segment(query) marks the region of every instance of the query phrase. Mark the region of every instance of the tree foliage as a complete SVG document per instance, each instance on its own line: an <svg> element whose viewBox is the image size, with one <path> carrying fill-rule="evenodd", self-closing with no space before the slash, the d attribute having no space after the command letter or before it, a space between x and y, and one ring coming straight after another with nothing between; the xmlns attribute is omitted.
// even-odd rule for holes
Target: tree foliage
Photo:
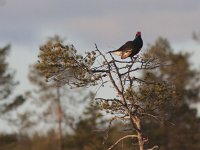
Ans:
<svg viewBox="0 0 200 150"><path fill-rule="evenodd" d="M10 50L10 45L8 45L2 48L0 48L0 100L6 99L12 92L13 89L16 84L16 82L14 80L14 71L10 69L8 64L6 60L6 58Z"/></svg>
<svg viewBox="0 0 200 150"><path fill-rule="evenodd" d="M18 95L14 97L11 96L13 93L15 86L19 83L15 81L15 70L11 69L7 60L7 57L10 51L10 45L7 45L2 48L0 48L0 101L1 99L0 108L0 119L5 120L8 124L10 123L11 125L14 121L13 115L9 113L14 110L15 110L25 102L25 98L21 95Z"/></svg>
<svg viewBox="0 0 200 150"><path fill-rule="evenodd" d="M96 54L94 53L88 53L88 54L84 59L81 55L77 54L77 51L73 45L64 45L62 40L58 37L57 36L53 38L52 38L44 45L40 47L39 62L37 66L38 70L40 70L43 75L47 78L47 81L52 79L59 81L60 84L64 84L67 83L72 86L84 86L84 85L89 83L89 82L93 84L93 74L92 76L89 72L88 73L86 68L90 68L90 67L93 63L95 59L94 55Z"/></svg>
<svg viewBox="0 0 200 150"><path fill-rule="evenodd" d="M153 146L156 142L158 144L161 150L174 149L179 150L184 150L191 149L196 150L200 148L198 142L200 139L199 133L200 129L200 120L197 114L197 110L191 107L191 105L200 101L199 94L200 90L199 75L199 71L195 69L192 69L191 65L189 61L190 55L189 53L184 53L180 52L176 53L172 50L167 40L160 37L155 43L155 44L151 46L149 52L151 55L160 56L161 61L168 61L171 65L167 67L162 67L158 70L159 74L156 72L151 72L152 75L158 79L167 79L168 83L173 83L174 87L173 97L174 105L168 104L167 103L164 105L165 109L165 117L169 122L163 122L156 124L155 122L151 123L147 121L144 123L145 127L145 131L149 136L150 142ZM166 89L160 95L167 93ZM145 72L146 75L150 72Z"/></svg>

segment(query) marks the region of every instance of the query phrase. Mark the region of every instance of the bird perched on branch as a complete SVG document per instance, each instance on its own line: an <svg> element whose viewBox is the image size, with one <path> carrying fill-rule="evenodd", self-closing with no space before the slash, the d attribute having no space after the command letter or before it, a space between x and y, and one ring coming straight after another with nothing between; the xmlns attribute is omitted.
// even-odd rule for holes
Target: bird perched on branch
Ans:
<svg viewBox="0 0 200 150"><path fill-rule="evenodd" d="M141 49L143 45L143 41L141 37L141 32L137 32L135 36L135 39L133 41L129 41L127 42L118 49L113 51L109 51L108 53L111 53L116 55L121 56L121 59L126 59L124 58L131 57L131 59L134 55L138 54Z"/></svg>

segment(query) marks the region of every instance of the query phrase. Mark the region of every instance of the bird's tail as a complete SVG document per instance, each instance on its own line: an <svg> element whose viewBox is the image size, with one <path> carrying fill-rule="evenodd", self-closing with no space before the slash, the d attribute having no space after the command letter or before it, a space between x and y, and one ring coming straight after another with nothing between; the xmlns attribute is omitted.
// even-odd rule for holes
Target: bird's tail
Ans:
<svg viewBox="0 0 200 150"><path fill-rule="evenodd" d="M109 51L107 52L106 53L106 54L111 53L114 51Z"/></svg>

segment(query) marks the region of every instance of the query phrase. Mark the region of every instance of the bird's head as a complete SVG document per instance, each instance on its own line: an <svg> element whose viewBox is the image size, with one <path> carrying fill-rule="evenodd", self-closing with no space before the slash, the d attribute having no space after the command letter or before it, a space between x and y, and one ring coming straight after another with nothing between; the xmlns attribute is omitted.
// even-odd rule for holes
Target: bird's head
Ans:
<svg viewBox="0 0 200 150"><path fill-rule="evenodd" d="M139 31L138 31L135 36L136 37L141 36L141 32Z"/></svg>

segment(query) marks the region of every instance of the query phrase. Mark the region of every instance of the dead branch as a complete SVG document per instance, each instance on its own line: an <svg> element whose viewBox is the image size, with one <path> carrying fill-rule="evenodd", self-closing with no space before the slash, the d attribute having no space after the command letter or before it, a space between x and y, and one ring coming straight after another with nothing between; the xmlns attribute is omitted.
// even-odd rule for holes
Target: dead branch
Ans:
<svg viewBox="0 0 200 150"><path fill-rule="evenodd" d="M111 82L116 90L117 90L118 94L122 93L121 92L118 87L114 80L114 79L111 73L111 68L110 64L106 58L101 52L98 48L96 44L95 45L96 49L99 53L104 59L104 60L107 64L108 68L108 72L107 72Z"/></svg>
<svg viewBox="0 0 200 150"><path fill-rule="evenodd" d="M116 146L117 146L118 143L127 138L137 138L137 135L127 135L123 137L118 140L111 146L106 150L111 150L112 149Z"/></svg>
<svg viewBox="0 0 200 150"><path fill-rule="evenodd" d="M158 148L158 146L156 145L151 148L147 149L148 150L153 150Z"/></svg>

